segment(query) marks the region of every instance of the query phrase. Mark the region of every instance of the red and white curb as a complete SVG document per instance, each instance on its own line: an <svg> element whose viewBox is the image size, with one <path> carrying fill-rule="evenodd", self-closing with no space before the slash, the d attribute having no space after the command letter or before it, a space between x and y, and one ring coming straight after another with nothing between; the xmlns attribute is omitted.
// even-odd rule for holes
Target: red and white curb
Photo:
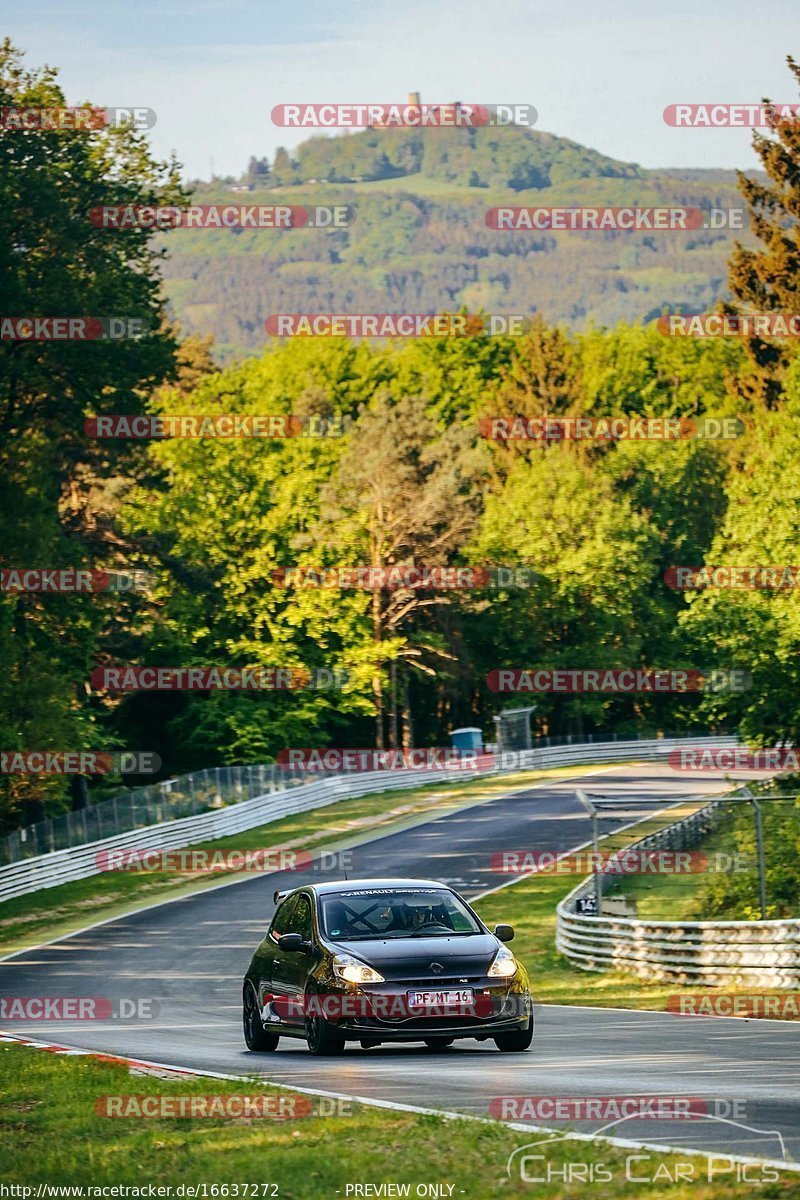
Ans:
<svg viewBox="0 0 800 1200"><path fill-rule="evenodd" d="M167 1067L128 1057L66 1046L61 1044L0 1032L0 1043L14 1043L43 1051L65 1056L84 1056L103 1063L127 1066L131 1075L151 1075L163 1078L188 1077L200 1077L208 1073L190 1069Z"/></svg>

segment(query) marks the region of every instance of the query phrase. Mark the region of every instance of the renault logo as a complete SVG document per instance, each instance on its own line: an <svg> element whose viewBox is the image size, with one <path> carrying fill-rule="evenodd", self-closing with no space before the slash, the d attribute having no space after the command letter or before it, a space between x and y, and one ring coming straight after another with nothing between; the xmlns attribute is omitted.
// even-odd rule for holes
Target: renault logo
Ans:
<svg viewBox="0 0 800 1200"><path fill-rule="evenodd" d="M430 963L430 970L435 974L441 974L444 969L443 965L436 962Z"/></svg>

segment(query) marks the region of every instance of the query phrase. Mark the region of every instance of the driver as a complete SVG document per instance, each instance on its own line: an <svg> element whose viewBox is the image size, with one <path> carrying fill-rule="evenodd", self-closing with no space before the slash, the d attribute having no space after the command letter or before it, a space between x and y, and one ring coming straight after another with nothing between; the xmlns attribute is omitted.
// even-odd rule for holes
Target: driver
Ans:
<svg viewBox="0 0 800 1200"><path fill-rule="evenodd" d="M413 910L403 901L390 904L385 912L380 915L386 918L389 923L384 927L388 931L405 931L413 927Z"/></svg>
<svg viewBox="0 0 800 1200"><path fill-rule="evenodd" d="M415 930L425 926L437 926L452 930L452 924L443 905L433 904L413 906L411 910L411 928Z"/></svg>
<svg viewBox="0 0 800 1200"><path fill-rule="evenodd" d="M411 916L411 921L410 928L417 929L425 925L434 923L432 906L429 905L421 906L415 906L410 910Z"/></svg>

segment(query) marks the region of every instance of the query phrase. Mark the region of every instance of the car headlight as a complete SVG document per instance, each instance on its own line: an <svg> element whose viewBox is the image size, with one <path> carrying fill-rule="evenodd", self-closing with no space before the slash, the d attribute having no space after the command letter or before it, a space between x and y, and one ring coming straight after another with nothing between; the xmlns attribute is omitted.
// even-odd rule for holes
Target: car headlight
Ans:
<svg viewBox="0 0 800 1200"><path fill-rule="evenodd" d="M493 977L508 978L514 975L517 971L518 965L512 952L504 946L501 946L488 970L488 976Z"/></svg>
<svg viewBox="0 0 800 1200"><path fill-rule="evenodd" d="M344 954L336 954L333 959L334 974L338 979L355 984L383 983L385 978L371 967L350 955Z"/></svg>

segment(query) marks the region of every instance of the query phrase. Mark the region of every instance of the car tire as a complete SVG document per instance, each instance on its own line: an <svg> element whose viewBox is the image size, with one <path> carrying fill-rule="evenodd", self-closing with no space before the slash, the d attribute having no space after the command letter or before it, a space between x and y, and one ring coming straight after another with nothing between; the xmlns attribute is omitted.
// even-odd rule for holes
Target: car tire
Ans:
<svg viewBox="0 0 800 1200"><path fill-rule="evenodd" d="M277 1048L279 1041L279 1035L267 1032L264 1028L262 1023L255 993L252 985L248 983L245 987L243 993L243 1025L244 1039L248 1049L255 1052L268 1052L273 1051Z"/></svg>
<svg viewBox="0 0 800 1200"><path fill-rule="evenodd" d="M438 1052L446 1049L454 1043L455 1038L451 1037L434 1037L424 1039L425 1046L432 1052Z"/></svg>
<svg viewBox="0 0 800 1200"><path fill-rule="evenodd" d="M494 1040L498 1049L503 1052L522 1052L529 1049L533 1039L534 1027L533 1017L532 1013L527 1027L521 1030L495 1036Z"/></svg>
<svg viewBox="0 0 800 1200"><path fill-rule="evenodd" d="M306 1042L310 1053L317 1056L338 1055L344 1050L345 1038L321 1013L312 1011L306 1014L305 1023ZM318 994L310 991L306 996L311 997Z"/></svg>

